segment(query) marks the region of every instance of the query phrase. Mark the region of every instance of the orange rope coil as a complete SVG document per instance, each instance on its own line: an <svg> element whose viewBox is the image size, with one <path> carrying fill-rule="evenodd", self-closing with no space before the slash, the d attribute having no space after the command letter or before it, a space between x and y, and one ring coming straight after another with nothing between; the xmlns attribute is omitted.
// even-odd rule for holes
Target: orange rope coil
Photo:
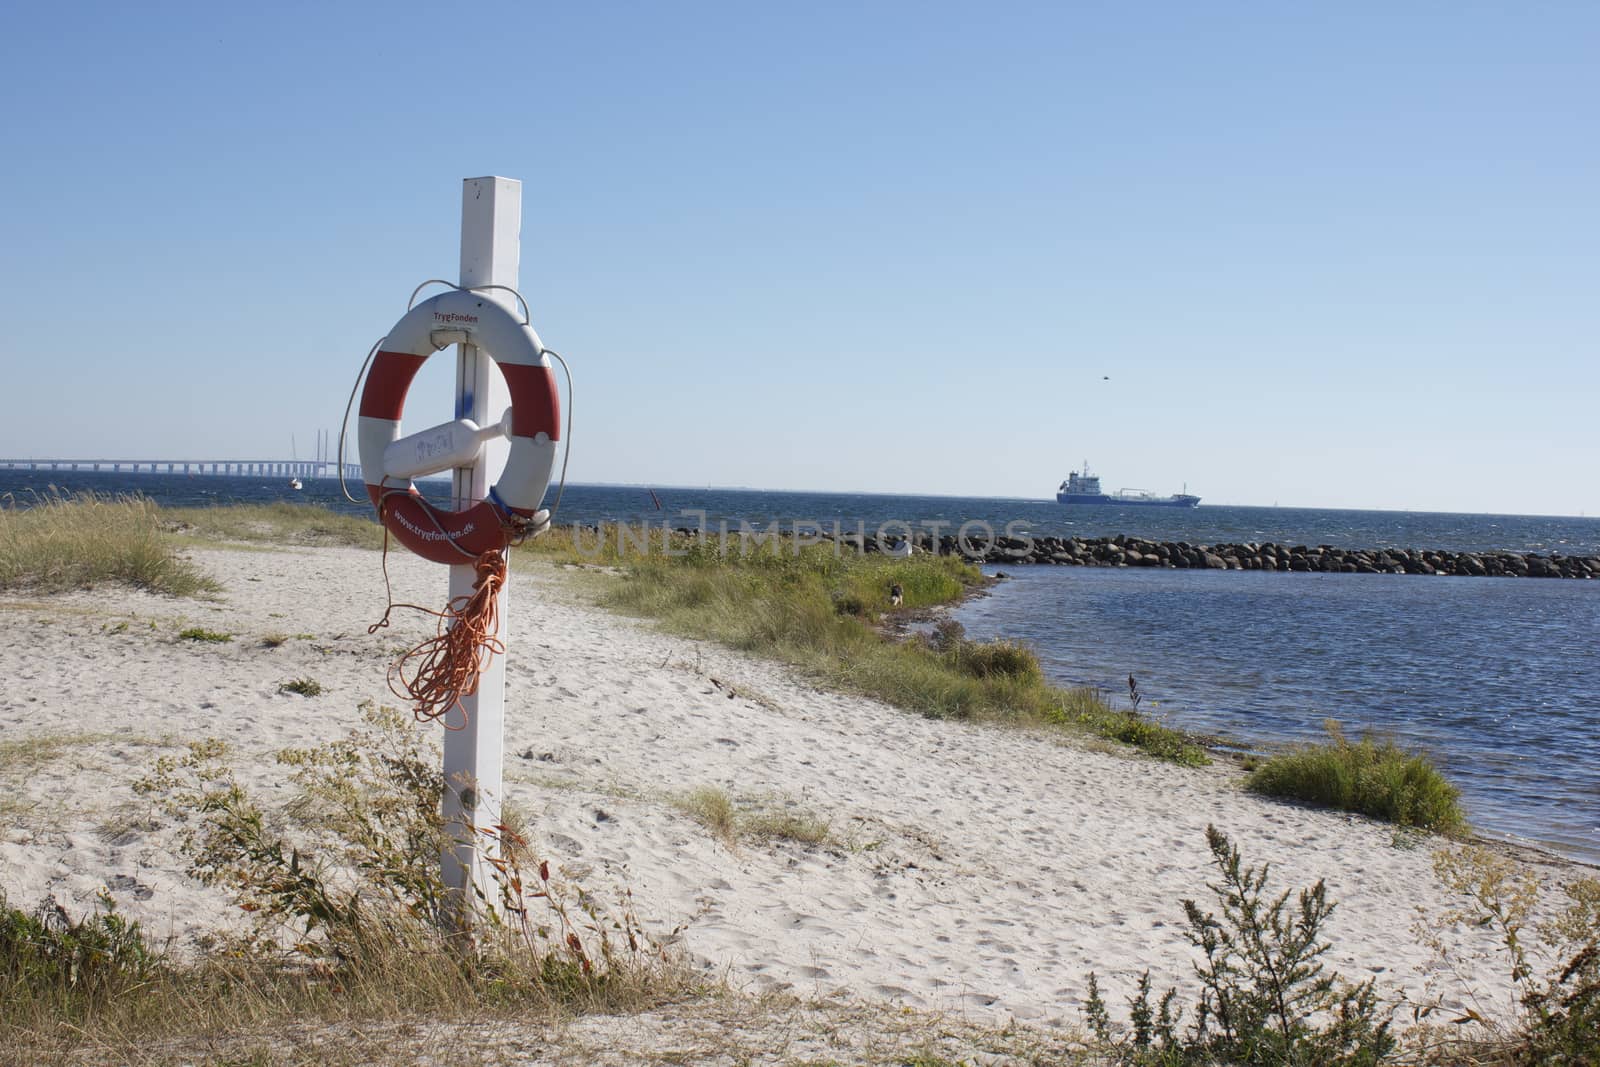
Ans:
<svg viewBox="0 0 1600 1067"><path fill-rule="evenodd" d="M412 604L395 604L390 586L389 604L382 619L369 627L369 635L390 624L390 615L396 607L409 608L438 618L437 634L409 649L389 666L388 680L391 691L399 698L410 701L417 722L438 722L449 730L461 730L467 725L463 706L461 724L453 726L444 719L451 710L461 706L462 697L476 694L481 673L487 669L494 655L505 653L504 642L499 638L498 595L506 580L506 556L497 548L484 553L475 560L476 578L472 593L456 597L442 612ZM386 531L383 566L386 584L389 588Z"/></svg>

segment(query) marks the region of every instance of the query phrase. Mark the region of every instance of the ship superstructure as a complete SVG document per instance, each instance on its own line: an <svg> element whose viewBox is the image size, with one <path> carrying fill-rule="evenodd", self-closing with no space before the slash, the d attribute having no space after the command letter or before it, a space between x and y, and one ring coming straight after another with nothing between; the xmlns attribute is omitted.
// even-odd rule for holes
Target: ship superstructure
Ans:
<svg viewBox="0 0 1600 1067"><path fill-rule="evenodd" d="M1058 488L1057 499L1059 503L1070 505L1164 506L1171 507L1197 507L1201 498L1184 492L1168 496L1160 496L1138 489L1120 489L1114 495L1102 492L1100 477L1091 473L1086 460L1081 471L1073 471Z"/></svg>

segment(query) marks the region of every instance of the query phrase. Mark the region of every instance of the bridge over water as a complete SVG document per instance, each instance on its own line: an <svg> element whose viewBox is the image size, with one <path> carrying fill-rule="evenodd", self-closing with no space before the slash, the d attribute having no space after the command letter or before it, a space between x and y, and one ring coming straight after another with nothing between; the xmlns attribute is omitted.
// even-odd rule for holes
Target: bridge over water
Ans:
<svg viewBox="0 0 1600 1067"><path fill-rule="evenodd" d="M156 473L202 475L300 477L337 477L339 465L331 460L232 459L224 460L198 459L79 459L50 458L0 459L0 470L103 472L122 473ZM345 478L359 481L362 475L359 464L345 463Z"/></svg>

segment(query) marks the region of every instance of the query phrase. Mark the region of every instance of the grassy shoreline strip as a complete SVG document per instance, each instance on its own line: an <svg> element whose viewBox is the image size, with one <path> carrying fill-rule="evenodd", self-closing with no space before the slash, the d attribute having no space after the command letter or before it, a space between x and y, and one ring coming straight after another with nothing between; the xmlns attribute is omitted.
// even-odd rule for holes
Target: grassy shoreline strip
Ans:
<svg viewBox="0 0 1600 1067"><path fill-rule="evenodd" d="M1205 751L1185 734L1130 712L1116 711L1087 689L1066 689L1049 684L1033 651L1013 641L976 642L961 636L958 627L904 641L891 640L876 625L898 587L902 610L923 609L956 602L983 583L981 571L956 558L920 554L905 558L835 553L831 546L798 547L780 542L765 551L725 551L714 541L688 541L679 556L647 556L629 563L622 578L603 591L601 603L627 613L652 618L674 632L714 641L798 667L832 687L870 697L931 717L1064 727L1132 745L1155 757L1192 767L1210 763Z"/></svg>

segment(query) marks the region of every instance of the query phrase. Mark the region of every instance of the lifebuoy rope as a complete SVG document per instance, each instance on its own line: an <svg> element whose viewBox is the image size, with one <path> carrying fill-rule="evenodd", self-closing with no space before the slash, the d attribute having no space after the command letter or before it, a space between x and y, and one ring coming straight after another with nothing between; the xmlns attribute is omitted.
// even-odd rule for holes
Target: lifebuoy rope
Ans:
<svg viewBox="0 0 1600 1067"><path fill-rule="evenodd" d="M342 493L349 503L359 504L363 502L349 494L345 479L345 444L347 437L349 416L358 390L376 353L383 342L384 338L380 337L370 349L359 370L352 387L342 421L336 462L338 473L338 479Z"/></svg>
<svg viewBox="0 0 1600 1067"><path fill-rule="evenodd" d="M398 607L417 611L438 619L436 636L423 640L400 655L389 667L387 680L392 693L411 704L417 722L439 722L446 730L461 730L468 724L462 698L476 693L481 673L488 668L493 656L505 654L504 642L499 638L498 597L507 575L506 556L500 549L485 552L474 561L476 576L472 593L453 598L443 611L393 601L392 584L387 569L388 534L386 526L382 562L388 605L382 619L368 627L369 636L390 625L390 615ZM461 708L461 722L454 726L445 718L455 708Z"/></svg>
<svg viewBox="0 0 1600 1067"><path fill-rule="evenodd" d="M565 435L563 439L562 466L556 497L549 511L549 523L553 524L560 507L564 492L571 441L574 397L572 378L568 364L558 351L547 348L543 350L558 361L563 369L567 384L566 425Z"/></svg>
<svg viewBox="0 0 1600 1067"><path fill-rule="evenodd" d="M407 305L408 312L414 307L417 295L430 284L440 284L458 291L475 291L498 290L509 292L516 297L522 308L524 316L522 325L529 325L531 316L528 303L518 290L511 286L496 284L488 284L466 287L451 283L443 279L429 279L418 285L412 293Z"/></svg>

